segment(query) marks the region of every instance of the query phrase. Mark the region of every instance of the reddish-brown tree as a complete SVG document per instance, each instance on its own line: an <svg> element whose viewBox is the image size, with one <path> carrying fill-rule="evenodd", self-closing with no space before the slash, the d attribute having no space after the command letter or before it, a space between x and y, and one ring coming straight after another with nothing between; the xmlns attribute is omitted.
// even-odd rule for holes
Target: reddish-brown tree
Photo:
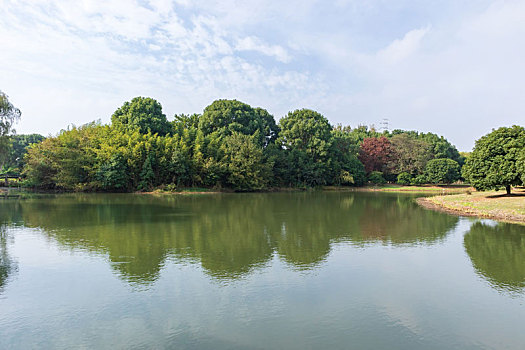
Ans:
<svg viewBox="0 0 525 350"><path fill-rule="evenodd" d="M367 173L374 171L379 171L385 173L389 173L391 170L391 166L394 162L396 157L396 153L389 139L383 136L377 138L372 137L364 139L360 146L359 155L359 159L363 164Z"/></svg>

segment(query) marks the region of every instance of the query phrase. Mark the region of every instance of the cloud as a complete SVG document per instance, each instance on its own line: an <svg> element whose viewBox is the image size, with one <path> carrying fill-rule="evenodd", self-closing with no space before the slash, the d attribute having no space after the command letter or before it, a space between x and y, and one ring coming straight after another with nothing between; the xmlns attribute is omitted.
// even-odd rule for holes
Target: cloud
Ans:
<svg viewBox="0 0 525 350"><path fill-rule="evenodd" d="M430 29L430 27L424 27L426 28L415 29L410 31L406 33L402 39L396 39L385 48L381 50L377 53L378 58L386 64L394 64L412 55L417 51L419 47L421 42Z"/></svg>
<svg viewBox="0 0 525 350"><path fill-rule="evenodd" d="M163 104L166 114L199 112L216 98L236 98L256 106L265 107L278 118L290 110L306 107L318 110L333 122L354 125L377 123L386 116L393 127L439 132L465 150L471 148L475 140L494 127L523 122L525 104L521 92L525 74L525 47L520 44L525 34L525 3L521 1L500 1L482 0L475 2L444 1L436 5L409 0L402 2L345 0L333 5L315 0L299 1L255 0L247 2L232 0L199 2L158 0L104 1L3 0L0 21L0 87L23 112L18 132L54 133L71 123L79 124L99 118L108 121L111 113L125 101L138 95L155 97Z"/></svg>
<svg viewBox="0 0 525 350"><path fill-rule="evenodd" d="M256 51L268 56L276 58L279 62L287 63L291 61L291 58L287 51L282 47L278 45L269 45L264 43L259 39L255 37L245 37L245 38L238 40L237 44L235 48L239 51Z"/></svg>

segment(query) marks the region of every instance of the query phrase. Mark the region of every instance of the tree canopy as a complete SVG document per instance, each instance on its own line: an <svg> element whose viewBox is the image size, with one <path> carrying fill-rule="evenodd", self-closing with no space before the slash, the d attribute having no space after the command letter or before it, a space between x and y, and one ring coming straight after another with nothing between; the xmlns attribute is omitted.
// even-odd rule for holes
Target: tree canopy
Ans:
<svg viewBox="0 0 525 350"><path fill-rule="evenodd" d="M205 136L215 132L222 136L228 136L235 132L247 135L256 135L256 142L262 146L274 141L278 133L278 129L274 119L267 111L261 108L253 108L249 105L236 100L217 100L205 108L203 114L199 117L198 127Z"/></svg>
<svg viewBox="0 0 525 350"><path fill-rule="evenodd" d="M454 160L445 158L431 159L426 165L425 170L425 176L427 181L434 184L441 183L452 183L460 179L460 169L459 164Z"/></svg>
<svg viewBox="0 0 525 350"><path fill-rule="evenodd" d="M501 127L482 137L476 141L474 149L467 159L462 171L463 177L469 181L477 190L482 190L497 189L501 187L505 187L508 195L511 191L511 186L520 185L523 181L518 162L521 158L523 150L525 147L525 128L518 126Z"/></svg>
<svg viewBox="0 0 525 350"><path fill-rule="evenodd" d="M8 136L13 130L13 125L20 119L21 113L19 109L13 106L13 104L9 101L8 97L4 92L0 91L0 171L3 167L4 163L7 159L9 152L10 144Z"/></svg>
<svg viewBox="0 0 525 350"><path fill-rule="evenodd" d="M106 125L96 122L64 130L58 135L30 145L24 158L24 173L28 184L40 187L80 191L129 191L191 187L228 188L238 191L248 191L279 187L312 187L324 185L362 186L366 181L395 181L400 173L406 173L399 178L404 182L425 183L424 170L429 160L442 157L455 157L452 146L443 138L433 134L422 134L410 131L378 132L372 127L359 126L355 128L340 125L333 127L324 115L309 109L300 109L290 112L277 123L267 110L235 100L216 100L205 108L202 114L178 114L169 123L159 102L151 98L136 97L116 110L112 117L112 125ZM368 179L366 175L375 171L381 172Z"/></svg>
<svg viewBox="0 0 525 350"><path fill-rule="evenodd" d="M151 98L139 97L135 97L130 102L126 102L112 114L111 121L115 127L121 127L130 131L138 130L139 132L144 134L148 133L157 134L163 136L171 132L171 126L166 117L162 112L162 107L159 102Z"/></svg>

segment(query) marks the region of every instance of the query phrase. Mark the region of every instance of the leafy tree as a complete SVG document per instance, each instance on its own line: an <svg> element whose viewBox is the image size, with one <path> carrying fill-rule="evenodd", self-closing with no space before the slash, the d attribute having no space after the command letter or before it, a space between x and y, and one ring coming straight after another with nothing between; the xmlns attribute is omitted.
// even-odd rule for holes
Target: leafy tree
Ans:
<svg viewBox="0 0 525 350"><path fill-rule="evenodd" d="M384 173L389 172L395 162L396 153L390 141L386 137L382 136L378 138L370 137L363 140L360 146L359 155L359 159L363 164L366 172L369 173L373 171L378 171Z"/></svg>
<svg viewBox="0 0 525 350"><path fill-rule="evenodd" d="M464 157L460 153L455 146L451 144L448 140L443 137L430 132L426 133L396 129L392 131L391 136L402 135L402 134L407 135L412 138L417 140L424 141L428 146L428 151L430 155L430 158L448 158L456 161L461 166L464 162Z"/></svg>
<svg viewBox="0 0 525 350"><path fill-rule="evenodd" d="M149 153L144 162L142 170L140 174L140 182L138 188L140 190L146 190L150 189L153 185L155 180L155 174L153 170L153 156Z"/></svg>
<svg viewBox="0 0 525 350"><path fill-rule="evenodd" d="M257 132L257 143L263 147L275 141L278 133L278 128L273 117L266 110L259 108L254 108L249 105L236 100L216 100L210 105L206 107L203 114L199 117L198 127L205 136L216 132L220 136L228 136L235 132L247 135L255 135Z"/></svg>
<svg viewBox="0 0 525 350"><path fill-rule="evenodd" d="M237 190L244 191L259 190L267 187L272 165L264 160L262 148L258 147L255 137L238 133L234 133L227 137L222 145L224 154L223 160L228 173L228 184Z"/></svg>
<svg viewBox="0 0 525 350"><path fill-rule="evenodd" d="M396 135L391 138L391 142L396 153L395 161L392 166L395 173L407 172L413 175L422 174L424 171L426 164L432 157L429 144L425 141L417 139L417 138L406 133L402 133Z"/></svg>
<svg viewBox="0 0 525 350"><path fill-rule="evenodd" d="M101 183L102 189L107 190L124 191L128 188L129 180L128 169L127 164L122 154L115 153L117 154L112 155L111 159L105 163L98 169L96 177Z"/></svg>
<svg viewBox="0 0 525 350"><path fill-rule="evenodd" d="M139 97L135 97L129 102L125 102L122 107L121 107L114 112L111 119L114 126L130 131L137 130L141 133L145 134L148 133L163 135L169 134L171 131L171 126L162 112L162 107L159 102L151 98Z"/></svg>
<svg viewBox="0 0 525 350"><path fill-rule="evenodd" d="M42 142L45 138L44 136L37 134L29 134L27 135L14 135L10 136L10 143L11 145L9 155L6 163L7 167L12 167L21 170L24 164L24 156L27 152L27 147L32 144Z"/></svg>
<svg viewBox="0 0 525 350"><path fill-rule="evenodd" d="M331 164L329 158L332 147L331 126L326 118L319 113L308 109L304 109L291 112L286 116L281 119L279 124L281 129L278 140L279 144L287 151L291 167L295 167L298 181L306 185L313 186L321 185L326 183Z"/></svg>
<svg viewBox="0 0 525 350"><path fill-rule="evenodd" d="M428 182L433 183L451 183L457 181L460 177L459 168L459 164L455 161L451 159L443 158L438 159L433 159L428 162L425 168L425 176Z"/></svg>
<svg viewBox="0 0 525 350"><path fill-rule="evenodd" d="M347 185L362 186L366 181L366 175L364 167L360 160L357 157L359 147L356 140L350 132L350 128L344 128L339 125L332 130L332 148L330 156L331 162L331 170L334 178L329 182L336 185Z"/></svg>
<svg viewBox="0 0 525 350"><path fill-rule="evenodd" d="M477 140L473 151L467 159L462 171L463 176L473 186L478 190L498 189L503 186L506 188L507 195L511 193L511 186L523 184L520 172L518 161L521 153L525 147L525 128L518 126L511 127L502 127L493 131Z"/></svg>
<svg viewBox="0 0 525 350"><path fill-rule="evenodd" d="M412 180L412 176L409 173L405 172L401 172L397 177L397 183L400 184L404 185L408 185L410 184Z"/></svg>
<svg viewBox="0 0 525 350"><path fill-rule="evenodd" d="M0 90L0 170L2 169L4 164L7 160L9 152L10 146L8 135L13 131L13 127L14 123L20 119L21 113L19 109L13 106L13 105L9 100L7 95Z"/></svg>

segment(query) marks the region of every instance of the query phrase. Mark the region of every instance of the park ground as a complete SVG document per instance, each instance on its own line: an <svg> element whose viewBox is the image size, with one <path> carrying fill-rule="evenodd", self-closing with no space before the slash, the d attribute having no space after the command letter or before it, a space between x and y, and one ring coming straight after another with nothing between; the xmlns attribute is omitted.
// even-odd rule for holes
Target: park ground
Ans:
<svg viewBox="0 0 525 350"><path fill-rule="evenodd" d="M438 210L457 215L482 217L501 221L525 225L525 188L514 188L511 195L506 195L505 190L497 191L477 192L448 195L443 195L419 198L418 203L426 208Z"/></svg>

